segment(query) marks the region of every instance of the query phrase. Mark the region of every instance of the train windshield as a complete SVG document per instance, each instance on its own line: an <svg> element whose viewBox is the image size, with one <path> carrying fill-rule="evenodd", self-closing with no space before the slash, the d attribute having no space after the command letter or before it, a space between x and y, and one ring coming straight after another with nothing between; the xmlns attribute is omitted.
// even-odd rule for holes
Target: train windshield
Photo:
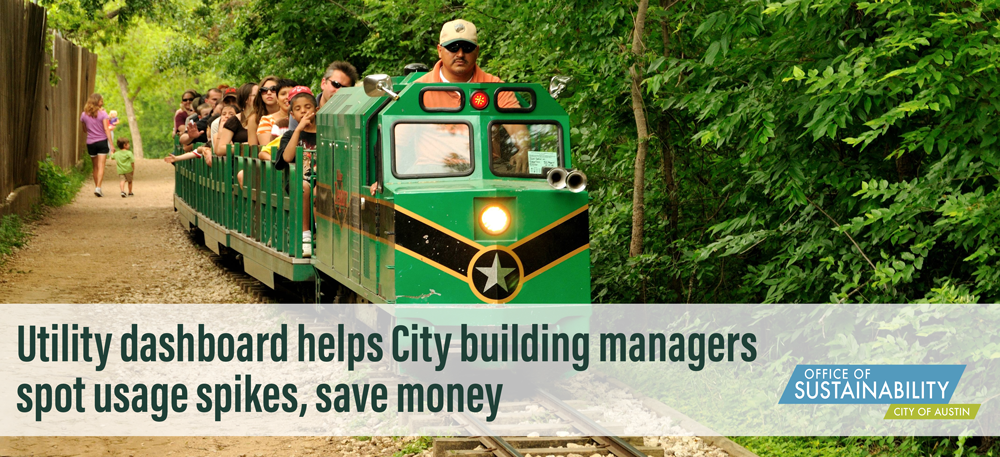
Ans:
<svg viewBox="0 0 1000 457"><path fill-rule="evenodd" d="M426 177L463 176L471 174L474 165L471 152L471 126L466 123L399 123L393 127L393 173L398 177Z"/></svg>
<svg viewBox="0 0 1000 457"><path fill-rule="evenodd" d="M543 169L562 165L561 143L561 129L557 123L503 123L495 122L490 125L491 135L490 147L491 153L490 167L493 173L498 176L544 178Z"/></svg>

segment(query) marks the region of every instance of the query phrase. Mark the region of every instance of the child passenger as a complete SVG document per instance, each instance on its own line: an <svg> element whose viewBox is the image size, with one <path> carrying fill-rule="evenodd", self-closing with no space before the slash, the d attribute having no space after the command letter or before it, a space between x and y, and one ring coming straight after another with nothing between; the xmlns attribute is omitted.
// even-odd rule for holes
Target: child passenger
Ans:
<svg viewBox="0 0 1000 457"><path fill-rule="evenodd" d="M195 158L204 158L207 164L211 167L211 148L203 146L191 152L176 156L170 155L167 156L163 159L168 163L174 163L180 161L189 160ZM223 108L220 118L223 125L232 117L236 116L240 110L236 104L226 104Z"/></svg>
<svg viewBox="0 0 1000 457"><path fill-rule="evenodd" d="M312 252L311 225L311 214L309 202L311 189L310 180L315 172L315 162L312 158L316 148L316 127L315 123L316 107L316 101L308 86L296 86L289 91L290 109L290 115L299 123L294 130L288 130L281 136L281 140L274 156L274 169L279 170L288 169L288 164L296 162L296 147L302 147L304 151L301 164L303 184L303 231L302 235L303 243L303 257L310 257Z"/></svg>
<svg viewBox="0 0 1000 457"><path fill-rule="evenodd" d="M116 161L116 168L120 178L120 183L121 197L126 198L125 186L127 181L128 187L128 191L127 196L134 196L133 192L134 156L130 150L130 143L128 139L122 138L118 138L116 142L118 150L111 155L111 160Z"/></svg>

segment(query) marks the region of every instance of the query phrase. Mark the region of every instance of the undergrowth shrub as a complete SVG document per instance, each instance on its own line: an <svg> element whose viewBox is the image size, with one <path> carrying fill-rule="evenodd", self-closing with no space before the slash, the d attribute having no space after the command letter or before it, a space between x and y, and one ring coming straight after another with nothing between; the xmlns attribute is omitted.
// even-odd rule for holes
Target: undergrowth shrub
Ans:
<svg viewBox="0 0 1000 457"><path fill-rule="evenodd" d="M23 247L26 243L28 239L28 234L24 229L24 225L20 217L14 214L0 217L0 264L3 264L7 256L13 253L14 249Z"/></svg>
<svg viewBox="0 0 1000 457"><path fill-rule="evenodd" d="M43 161L40 160L37 175L41 190L41 201L43 205L53 207L61 206L71 202L82 184L86 176L83 171L74 169L64 170L53 162L50 156Z"/></svg>

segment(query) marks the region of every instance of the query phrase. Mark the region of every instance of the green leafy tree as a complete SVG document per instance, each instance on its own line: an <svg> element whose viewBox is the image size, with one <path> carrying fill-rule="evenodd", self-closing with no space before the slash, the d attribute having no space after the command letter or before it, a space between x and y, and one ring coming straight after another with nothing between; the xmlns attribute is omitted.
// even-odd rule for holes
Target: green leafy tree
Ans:
<svg viewBox="0 0 1000 457"><path fill-rule="evenodd" d="M748 301L795 301L810 302L854 300L890 302L918 300L946 282L995 302L997 293L995 249L998 235L989 222L997 217L995 130L989 120L995 117L997 34L996 9L929 2L922 4L789 1L770 5L759 2L731 4L708 15L696 33L708 46L699 59L672 59L647 81L652 89L661 91L662 104L698 115L702 123L691 138L718 154L720 169L737 172L734 203L725 219L709 228L716 240L697 250L698 261L730 257L740 263L741 291ZM689 87L677 87L668 82L686 78Z"/></svg>

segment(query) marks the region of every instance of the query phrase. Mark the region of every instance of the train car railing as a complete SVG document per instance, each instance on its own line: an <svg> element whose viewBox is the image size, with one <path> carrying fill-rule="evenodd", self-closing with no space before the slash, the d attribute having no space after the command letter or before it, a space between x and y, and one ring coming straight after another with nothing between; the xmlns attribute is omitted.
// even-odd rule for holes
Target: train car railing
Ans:
<svg viewBox="0 0 1000 457"><path fill-rule="evenodd" d="M211 167L203 159L197 159L175 162L175 194L202 217L206 218L233 233L237 233L266 247L295 258L303 258L302 233L304 229L302 219L303 199L302 173L298 163L291 163L286 171L275 170L272 162L258 158L259 147L243 144L227 145L227 154L223 156L213 156ZM185 153L175 141L175 155ZM297 149L297 157L302 157L303 151L301 147ZM243 173L242 186L237 177L239 172ZM310 197L306 210L311 210L312 202Z"/></svg>

